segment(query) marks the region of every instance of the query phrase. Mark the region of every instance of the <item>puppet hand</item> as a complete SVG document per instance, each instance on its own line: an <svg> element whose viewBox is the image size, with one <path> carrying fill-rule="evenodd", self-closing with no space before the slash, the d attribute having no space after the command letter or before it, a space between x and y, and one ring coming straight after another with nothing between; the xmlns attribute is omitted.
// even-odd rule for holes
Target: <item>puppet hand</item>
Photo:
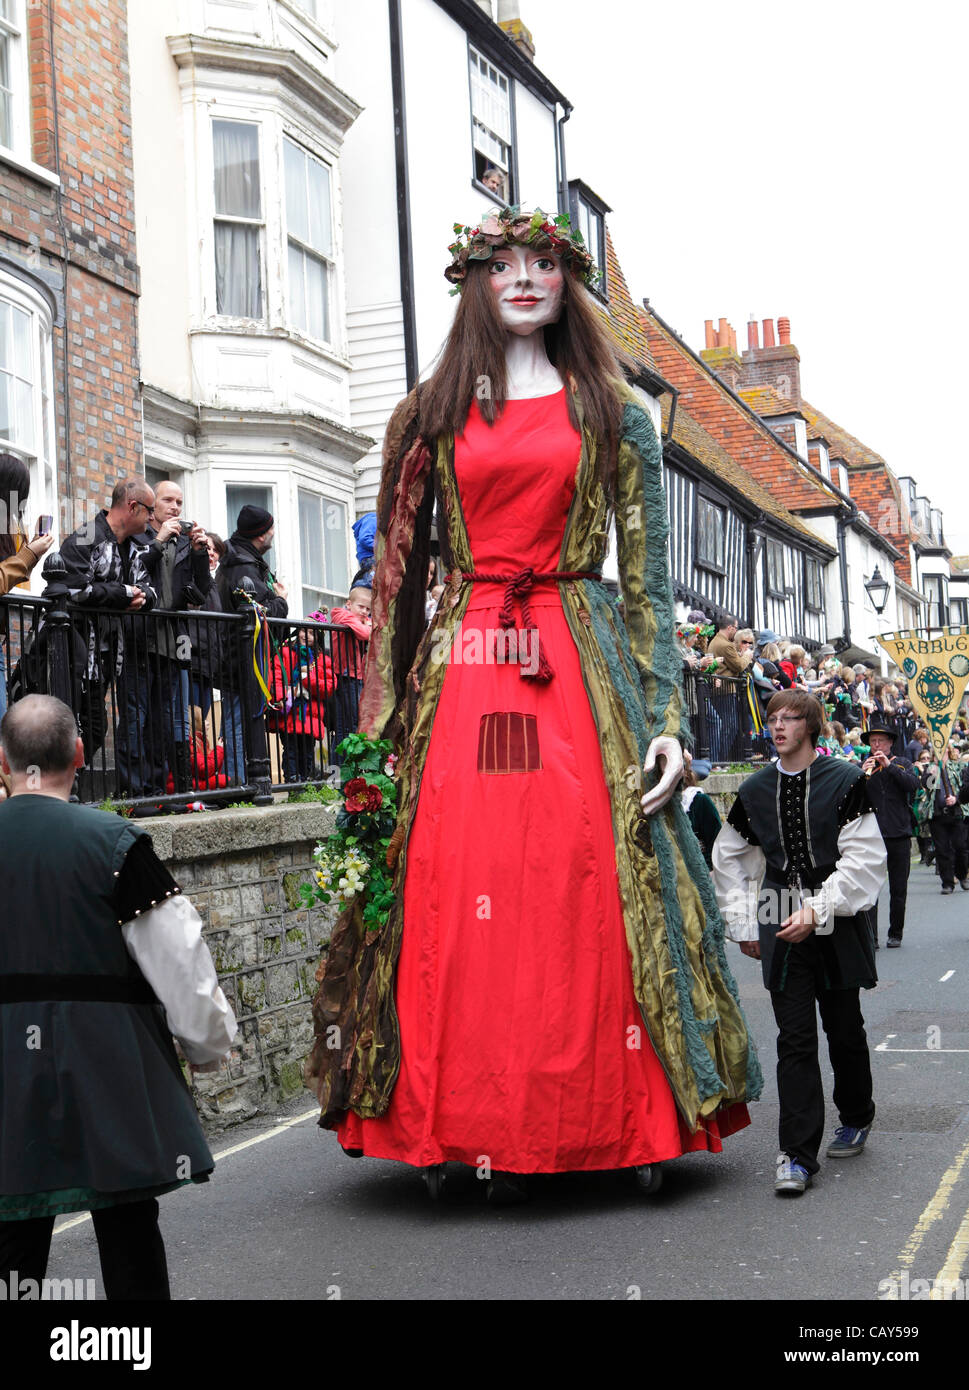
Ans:
<svg viewBox="0 0 969 1390"><path fill-rule="evenodd" d="M646 815L653 815L669 802L683 774L683 758L681 746L676 738L661 735L650 742L644 764L644 772L649 773L656 765L658 759L662 759L664 766L659 780L653 788L642 796L641 804Z"/></svg>
<svg viewBox="0 0 969 1390"><path fill-rule="evenodd" d="M746 956L759 960L761 956L760 946L759 941L746 941L740 943L740 950Z"/></svg>

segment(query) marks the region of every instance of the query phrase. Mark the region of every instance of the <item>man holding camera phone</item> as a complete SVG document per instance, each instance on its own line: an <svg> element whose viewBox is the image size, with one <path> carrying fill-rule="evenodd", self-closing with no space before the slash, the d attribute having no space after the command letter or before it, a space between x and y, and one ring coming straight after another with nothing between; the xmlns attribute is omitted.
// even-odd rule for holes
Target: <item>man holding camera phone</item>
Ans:
<svg viewBox="0 0 969 1390"><path fill-rule="evenodd" d="M191 790L191 729L188 682L189 640L184 623L156 618L149 624L133 621L126 642L123 702L119 697L118 766L127 791L136 797L166 794L166 768L171 771L176 792ZM158 608L173 613L203 599L211 583L206 533L202 525L182 520L183 496L178 485L168 480L160 482L154 492L154 505L146 531L138 539L145 547L144 562L158 596Z"/></svg>

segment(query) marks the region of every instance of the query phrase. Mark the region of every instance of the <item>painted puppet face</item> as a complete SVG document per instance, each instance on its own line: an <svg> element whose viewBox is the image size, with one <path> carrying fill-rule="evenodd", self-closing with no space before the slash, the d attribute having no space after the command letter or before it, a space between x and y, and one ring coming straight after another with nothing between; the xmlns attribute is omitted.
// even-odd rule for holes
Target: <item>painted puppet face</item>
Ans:
<svg viewBox="0 0 969 1390"><path fill-rule="evenodd" d="M526 336L547 324L557 321L561 312L564 277L559 259L552 253L533 250L523 246L509 246L495 252L488 265L491 289L497 300L500 318L506 331Z"/></svg>

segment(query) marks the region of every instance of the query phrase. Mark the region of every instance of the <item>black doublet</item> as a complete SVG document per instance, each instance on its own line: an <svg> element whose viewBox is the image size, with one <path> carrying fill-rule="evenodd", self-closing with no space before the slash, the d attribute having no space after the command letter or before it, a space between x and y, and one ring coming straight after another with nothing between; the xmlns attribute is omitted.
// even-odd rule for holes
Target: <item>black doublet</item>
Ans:
<svg viewBox="0 0 969 1390"><path fill-rule="evenodd" d="M837 867L839 833L850 821L871 810L865 778L858 768L840 759L821 757L798 774L785 774L773 763L754 774L742 785L727 821L747 842L763 849L767 865L759 899L758 922L764 983L771 990L783 989L790 950L814 953L822 988L871 988L877 983L873 933L867 910L850 917L834 917L830 933L823 928L796 945L775 940L782 922L796 908L791 889L813 896Z"/></svg>

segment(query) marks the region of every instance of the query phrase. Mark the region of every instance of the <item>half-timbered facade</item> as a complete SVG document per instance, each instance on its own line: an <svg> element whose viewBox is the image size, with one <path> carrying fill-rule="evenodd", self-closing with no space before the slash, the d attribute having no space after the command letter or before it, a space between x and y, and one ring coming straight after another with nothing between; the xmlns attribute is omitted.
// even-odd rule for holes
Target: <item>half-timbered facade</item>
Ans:
<svg viewBox="0 0 969 1390"><path fill-rule="evenodd" d="M773 438L728 393L651 306L639 314L655 368L665 380L666 392L663 402L664 467L670 517L670 561L675 597L686 608L699 608L716 619L730 614L754 629L768 628L813 650L828 639L825 574L838 554L836 548L784 505L746 464L741 451L753 448L748 434L754 433L764 471L787 469L789 463L781 442ZM716 422L734 445L731 449L705 425Z"/></svg>

